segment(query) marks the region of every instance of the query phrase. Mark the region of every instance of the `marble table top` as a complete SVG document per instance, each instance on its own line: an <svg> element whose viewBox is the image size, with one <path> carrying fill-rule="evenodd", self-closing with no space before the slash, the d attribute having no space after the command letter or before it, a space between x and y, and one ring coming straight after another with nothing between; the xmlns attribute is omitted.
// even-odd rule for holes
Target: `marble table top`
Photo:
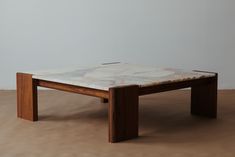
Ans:
<svg viewBox="0 0 235 157"><path fill-rule="evenodd" d="M201 78L214 76L214 74L212 73L197 72L177 69L167 68L162 68L151 66L146 66L133 64L123 63L115 63L111 64L104 64L96 66L90 67L82 67L71 69L61 70L52 70L33 72L28 72L32 74L34 79L38 79L68 84L73 85L102 90L107 90L111 87L127 85L133 85L146 86L158 84L162 84L171 82L175 82L185 80L189 80Z"/></svg>

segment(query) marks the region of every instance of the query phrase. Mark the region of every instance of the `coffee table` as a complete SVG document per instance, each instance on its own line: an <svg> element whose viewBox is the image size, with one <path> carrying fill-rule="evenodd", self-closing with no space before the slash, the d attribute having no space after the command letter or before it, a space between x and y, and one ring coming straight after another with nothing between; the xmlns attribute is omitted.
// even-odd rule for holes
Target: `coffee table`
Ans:
<svg viewBox="0 0 235 157"><path fill-rule="evenodd" d="M217 73L211 72L199 71L183 70L168 68L160 68L152 66L146 66L134 64L122 63L107 63L96 66L80 67L71 69L39 71L37 72L19 72L16 74L17 80L17 116L20 118L32 121L38 121L37 86L75 93L98 97L104 102L108 102L109 134L109 142L117 142L138 137L138 96L185 88L191 87L191 114L213 118L216 118L217 114Z"/></svg>

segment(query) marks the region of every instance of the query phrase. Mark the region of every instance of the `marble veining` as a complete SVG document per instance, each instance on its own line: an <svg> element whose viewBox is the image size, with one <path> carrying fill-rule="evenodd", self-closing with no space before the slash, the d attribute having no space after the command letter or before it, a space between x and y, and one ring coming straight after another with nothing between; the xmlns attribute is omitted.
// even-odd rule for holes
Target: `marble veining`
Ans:
<svg viewBox="0 0 235 157"><path fill-rule="evenodd" d="M146 66L133 64L123 63L117 63L115 64L106 64L90 67L77 68L64 70L50 70L38 72L28 72L33 74L33 78L38 79L63 83L97 89L103 90L107 90L111 87L127 85L131 85L133 84L141 86L146 86L156 84L161 84L169 82L174 82L184 80L189 80L204 77L210 77L215 74L209 73L197 72L177 69L167 68L160 68L152 66Z"/></svg>

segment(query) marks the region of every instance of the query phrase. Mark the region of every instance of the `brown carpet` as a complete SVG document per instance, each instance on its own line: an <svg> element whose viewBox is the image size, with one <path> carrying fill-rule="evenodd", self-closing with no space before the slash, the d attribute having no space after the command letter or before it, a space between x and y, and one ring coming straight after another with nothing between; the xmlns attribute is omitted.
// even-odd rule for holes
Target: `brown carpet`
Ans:
<svg viewBox="0 0 235 157"><path fill-rule="evenodd" d="M100 156L104 157L125 156L140 157L144 156L177 157L204 157L208 156L221 157L235 156L235 90L219 91L218 108L218 119L212 119L190 116L190 91L176 91L163 93L140 97L140 137L136 139L114 144L108 143L107 104L102 104L98 98L91 97L68 93L55 91L39 91L39 122L31 122L16 118L16 95L15 91L0 91L0 157L71 157L75 156L87 157Z"/></svg>

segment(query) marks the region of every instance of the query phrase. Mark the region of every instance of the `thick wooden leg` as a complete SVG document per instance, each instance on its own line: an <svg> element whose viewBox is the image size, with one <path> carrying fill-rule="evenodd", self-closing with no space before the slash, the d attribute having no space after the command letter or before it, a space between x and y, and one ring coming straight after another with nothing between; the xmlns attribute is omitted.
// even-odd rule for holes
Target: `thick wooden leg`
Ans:
<svg viewBox="0 0 235 157"><path fill-rule="evenodd" d="M214 118L218 117L217 116L217 73L216 76L212 78L208 78L208 79L205 83L198 85L192 87L191 94L191 114L196 115L209 117Z"/></svg>
<svg viewBox="0 0 235 157"><path fill-rule="evenodd" d="M137 137L138 137L138 88L140 88L136 85L132 85L130 86L126 86L110 88L109 91L110 94L109 99L109 142L117 142L130 139Z"/></svg>
<svg viewBox="0 0 235 157"><path fill-rule="evenodd" d="M101 103L108 103L108 99L104 98L99 99L101 100Z"/></svg>
<svg viewBox="0 0 235 157"><path fill-rule="evenodd" d="M38 119L38 115L37 96L37 86L33 79L31 74L18 73L16 74L17 80L17 115L20 119L21 118L32 121L37 121Z"/></svg>

